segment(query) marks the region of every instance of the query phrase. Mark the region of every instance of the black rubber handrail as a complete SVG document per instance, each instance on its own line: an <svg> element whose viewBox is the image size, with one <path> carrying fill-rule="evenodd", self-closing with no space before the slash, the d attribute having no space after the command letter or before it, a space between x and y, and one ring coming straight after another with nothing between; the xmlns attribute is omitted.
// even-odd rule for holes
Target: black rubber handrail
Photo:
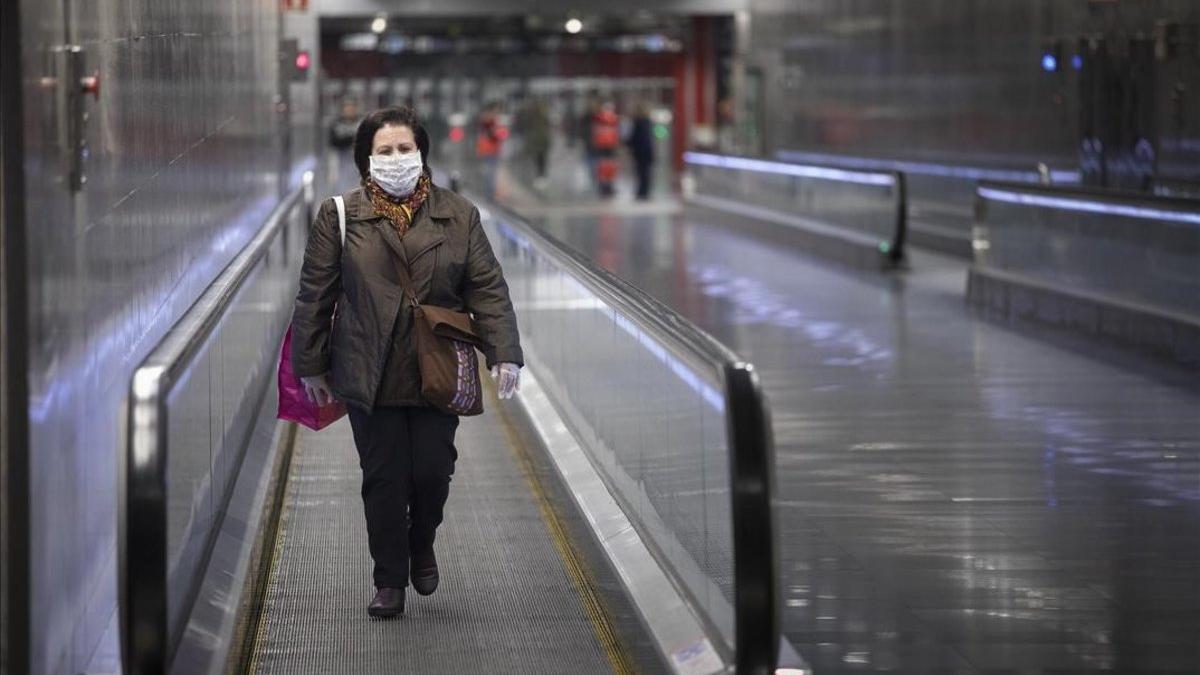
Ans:
<svg viewBox="0 0 1200 675"><path fill-rule="evenodd" d="M501 213L503 221L520 232L608 304L620 310L631 321L701 363L714 368L724 385L726 400L726 430L729 456L735 586L734 611L736 673L747 675L766 675L774 672L781 646L776 525L773 511L775 459L769 410L754 367L739 357L735 352L657 299L600 266L573 247L541 231L512 210L489 202L487 208Z"/></svg>
<svg viewBox="0 0 1200 675"><path fill-rule="evenodd" d="M900 171L893 171L893 177L895 184L895 195L894 199L895 221L893 240L888 255L889 260L894 264L899 264L904 261L906 254L908 223L908 194L906 174Z"/></svg>
<svg viewBox="0 0 1200 675"><path fill-rule="evenodd" d="M27 187L24 115L27 70L22 70L22 60L33 55L32 47L38 39L34 34L22 35L22 11L33 6L17 2L0 2L0 115L0 146L4 164L0 168L0 223L4 224L0 236L0 321L4 338L0 339L0 435L0 534L0 641L4 653L0 660L0 669L19 674L33 670L31 561L48 562L43 555L34 556L30 545L32 530L30 415L30 359L31 349L30 288L29 231L36 226L30 216L36 206L27 203ZM41 151L34 140L33 157Z"/></svg>
<svg viewBox="0 0 1200 675"><path fill-rule="evenodd" d="M155 675L165 672L173 655L175 641L168 628L167 585L168 570L167 533L168 398L181 375L189 368L254 269L263 260L276 237L286 232L287 218L302 198L307 208L313 199L312 174L307 172L300 186L283 197L245 249L234 258L132 373L126 408L123 500L120 508L118 558L119 575L118 602L123 673L131 675ZM194 597L195 585L184 596Z"/></svg>
<svg viewBox="0 0 1200 675"><path fill-rule="evenodd" d="M778 579L777 526L773 510L775 490L775 456L769 412L757 373L751 364L741 362L726 364L725 373L727 429L729 452L734 544L736 672L740 674L769 675L775 672L780 648L781 632Z"/></svg>

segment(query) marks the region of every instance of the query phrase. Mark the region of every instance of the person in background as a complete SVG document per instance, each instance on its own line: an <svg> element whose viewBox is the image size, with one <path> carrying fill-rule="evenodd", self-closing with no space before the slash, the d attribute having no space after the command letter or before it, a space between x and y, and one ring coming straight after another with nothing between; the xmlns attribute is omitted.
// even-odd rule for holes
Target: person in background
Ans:
<svg viewBox="0 0 1200 675"><path fill-rule="evenodd" d="M476 154L481 163L486 190L490 198L495 198L497 193L498 168L503 144L508 135L508 131L500 119L500 103L491 101L484 109L479 118L476 139Z"/></svg>
<svg viewBox="0 0 1200 675"><path fill-rule="evenodd" d="M407 265L418 303L431 306L461 309L472 314L474 326L486 344L485 357L502 399L515 393L523 360L516 319L504 276L480 222L479 210L465 198L433 183L428 163L431 139L410 108L384 108L367 115L356 131L353 156L362 183L344 194L345 233L343 242L335 200L325 200L309 231L292 321L293 341L292 364L310 399L323 406L336 399L345 403L362 471L362 494L376 594L366 609L370 617L387 618L403 614L408 583L421 595L433 594L440 580L434 549L435 535L442 519L457 456L454 440L460 417L430 405L423 397L414 326L414 310L405 298L398 266Z"/></svg>
<svg viewBox="0 0 1200 675"><path fill-rule="evenodd" d="M550 146L550 125L549 116L545 102L535 97L522 107L517 119L517 127L522 136L524 151L533 161L535 168L535 187L544 188L546 178L548 154Z"/></svg>
<svg viewBox="0 0 1200 675"><path fill-rule="evenodd" d="M717 148L720 152L730 154L737 154L739 151L738 147L737 128L735 124L735 107L733 98L726 97L717 102L717 122L718 126L717 137Z"/></svg>
<svg viewBox="0 0 1200 675"><path fill-rule="evenodd" d="M347 150L352 146L359 121L358 108L352 100L344 100L341 105L339 115L329 127L329 140L330 146L339 150Z"/></svg>
<svg viewBox="0 0 1200 675"><path fill-rule="evenodd" d="M449 127L445 115L431 104L428 108L420 111L422 121L426 128L432 143L432 150L438 158L445 158L445 149L443 144L448 143Z"/></svg>
<svg viewBox="0 0 1200 675"><path fill-rule="evenodd" d="M619 119L612 103L607 101L597 109L592 121L591 140L595 155L595 175L598 191L601 196L610 197L616 192L614 186L618 171L617 154L620 143Z"/></svg>
<svg viewBox="0 0 1200 675"><path fill-rule="evenodd" d="M644 200L650 198L652 167L654 160L654 146L653 125L650 119L647 104L639 103L636 107L629 136L625 141L631 152L635 168L637 185L636 194L637 199Z"/></svg>
<svg viewBox="0 0 1200 675"><path fill-rule="evenodd" d="M594 120L601 106L598 95L592 94L586 103L583 112L579 117L577 130L582 146L585 165L587 169L589 178L594 185L596 181L596 167L597 157L592 135Z"/></svg>
<svg viewBox="0 0 1200 675"><path fill-rule="evenodd" d="M564 135L566 145L571 148L575 147L577 142L582 141L582 133L579 128L581 117L581 104L571 92L563 92L558 107L562 111L561 122L561 129Z"/></svg>
<svg viewBox="0 0 1200 675"><path fill-rule="evenodd" d="M330 185L338 184L341 179L341 175L347 164L348 155L354 139L360 119L358 106L354 100L347 98L342 100L338 116L330 123L328 131L328 141L330 146L335 152L331 153L330 161L326 162L327 170L325 180Z"/></svg>

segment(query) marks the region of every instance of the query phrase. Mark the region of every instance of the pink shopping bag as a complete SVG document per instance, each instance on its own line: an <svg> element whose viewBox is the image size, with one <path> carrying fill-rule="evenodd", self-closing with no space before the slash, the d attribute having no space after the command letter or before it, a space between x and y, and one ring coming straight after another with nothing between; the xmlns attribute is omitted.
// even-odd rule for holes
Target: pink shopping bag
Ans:
<svg viewBox="0 0 1200 675"><path fill-rule="evenodd" d="M278 369L278 407L277 418L292 421L314 430L321 430L346 415L345 405L338 401L322 407L308 399L302 382L294 375L290 359L291 355L292 331L290 325L283 340Z"/></svg>

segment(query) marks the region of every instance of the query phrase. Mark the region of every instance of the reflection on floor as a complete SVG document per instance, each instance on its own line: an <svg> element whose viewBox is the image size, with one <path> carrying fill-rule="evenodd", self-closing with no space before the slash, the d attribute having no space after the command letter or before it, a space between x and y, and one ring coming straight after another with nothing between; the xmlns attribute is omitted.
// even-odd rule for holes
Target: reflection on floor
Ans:
<svg viewBox="0 0 1200 675"><path fill-rule="evenodd" d="M1151 671L1194 672L1200 660L1200 411L1200 387L1166 383L1126 364L1118 365L980 320L963 306L964 267L958 262L922 255L902 280L843 271L814 261L796 250L746 233L742 224L701 208L641 214L619 203L598 209L570 190L542 191L540 208L523 207L545 228L678 310L758 365L773 409L778 458L786 633L819 673L873 670L980 672ZM509 189L508 197L520 211L522 191Z"/></svg>

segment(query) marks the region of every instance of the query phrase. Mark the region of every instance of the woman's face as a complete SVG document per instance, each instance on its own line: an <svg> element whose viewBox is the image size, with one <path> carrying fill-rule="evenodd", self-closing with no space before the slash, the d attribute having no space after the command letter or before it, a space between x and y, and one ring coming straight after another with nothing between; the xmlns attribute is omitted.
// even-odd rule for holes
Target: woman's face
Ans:
<svg viewBox="0 0 1200 675"><path fill-rule="evenodd" d="M398 125L385 125L376 131L372 144L371 154L385 156L411 153L418 151L413 132L408 126Z"/></svg>

